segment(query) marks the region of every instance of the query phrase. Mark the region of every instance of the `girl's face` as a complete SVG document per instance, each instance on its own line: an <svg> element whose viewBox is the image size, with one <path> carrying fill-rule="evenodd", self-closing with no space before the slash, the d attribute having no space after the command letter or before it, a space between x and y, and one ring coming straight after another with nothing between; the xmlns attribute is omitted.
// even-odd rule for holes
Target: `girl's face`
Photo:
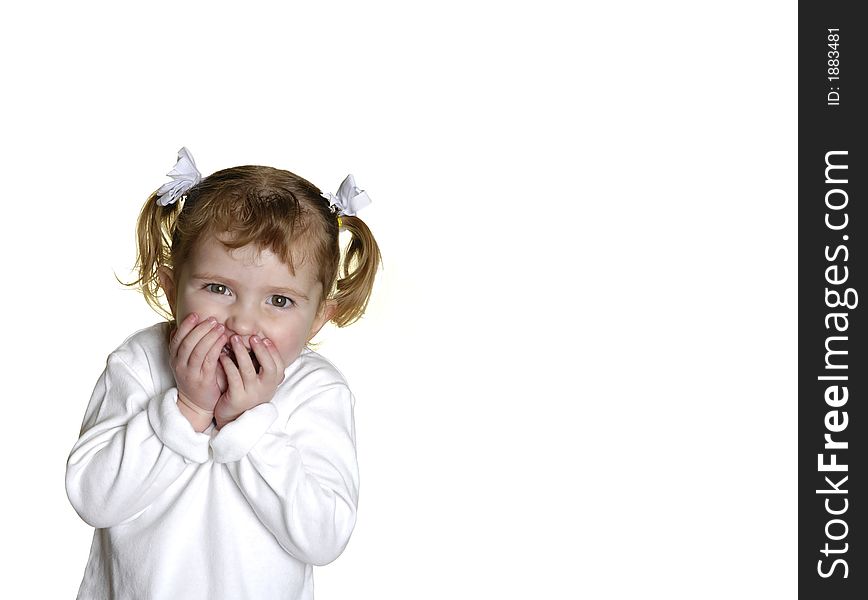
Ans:
<svg viewBox="0 0 868 600"><path fill-rule="evenodd" d="M227 249L214 237L199 241L179 275L166 267L160 271L160 279L174 315L179 323L191 313L196 312L200 321L212 317L225 326L227 336L239 335L246 350L251 351L250 336L270 339L276 346L287 367L296 359L306 344L330 318L334 311L331 301L320 308L322 289L311 263L295 261L295 276L279 257L266 248L261 251L250 245L233 250Z"/></svg>

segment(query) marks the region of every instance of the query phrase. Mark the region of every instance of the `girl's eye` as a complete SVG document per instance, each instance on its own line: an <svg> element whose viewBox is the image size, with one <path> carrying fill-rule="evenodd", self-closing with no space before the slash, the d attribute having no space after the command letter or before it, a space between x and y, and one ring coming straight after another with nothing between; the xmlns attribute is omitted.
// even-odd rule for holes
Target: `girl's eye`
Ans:
<svg viewBox="0 0 868 600"><path fill-rule="evenodd" d="M272 304L279 308L288 308L294 303L290 298L280 295L274 295L270 297L273 299Z"/></svg>
<svg viewBox="0 0 868 600"><path fill-rule="evenodd" d="M226 291L227 291L227 287L222 284L210 283L205 285L205 288L214 293L218 294L225 295Z"/></svg>

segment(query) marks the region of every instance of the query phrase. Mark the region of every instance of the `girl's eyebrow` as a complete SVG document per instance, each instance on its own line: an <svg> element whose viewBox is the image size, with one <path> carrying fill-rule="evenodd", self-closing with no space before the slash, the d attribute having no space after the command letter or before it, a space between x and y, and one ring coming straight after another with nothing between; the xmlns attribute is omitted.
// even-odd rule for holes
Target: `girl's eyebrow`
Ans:
<svg viewBox="0 0 868 600"><path fill-rule="evenodd" d="M212 280L225 281L233 286L237 287L237 282L224 276L221 276L208 273L198 273L191 276L193 279L204 280ZM271 286L267 285L263 288L275 291L287 293L288 294L309 302L309 298L305 295L294 289L281 286Z"/></svg>
<svg viewBox="0 0 868 600"><path fill-rule="evenodd" d="M298 291L293 289L279 286L267 288L278 292L282 292L297 299L301 299L309 302L309 298L305 295Z"/></svg>

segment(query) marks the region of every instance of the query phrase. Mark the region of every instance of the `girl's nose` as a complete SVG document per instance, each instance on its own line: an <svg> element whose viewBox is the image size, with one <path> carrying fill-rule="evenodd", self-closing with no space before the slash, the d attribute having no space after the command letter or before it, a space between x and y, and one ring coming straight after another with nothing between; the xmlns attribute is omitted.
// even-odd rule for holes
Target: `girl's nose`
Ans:
<svg viewBox="0 0 868 600"><path fill-rule="evenodd" d="M231 335L232 333L240 335L243 339L247 339L251 335L256 334L256 321L251 310L241 307L235 306L230 312L225 322L227 333Z"/></svg>

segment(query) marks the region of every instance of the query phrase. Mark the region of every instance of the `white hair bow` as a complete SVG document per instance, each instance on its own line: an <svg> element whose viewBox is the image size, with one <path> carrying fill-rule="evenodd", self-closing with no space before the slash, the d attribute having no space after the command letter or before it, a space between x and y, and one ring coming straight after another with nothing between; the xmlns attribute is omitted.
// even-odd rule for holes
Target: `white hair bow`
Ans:
<svg viewBox="0 0 868 600"><path fill-rule="evenodd" d="M338 216L355 216L357 212L371 203L371 200L365 192L356 186L353 176L350 173L341 184L336 195L329 192L322 192L322 197L328 199L333 212L336 211Z"/></svg>
<svg viewBox="0 0 868 600"><path fill-rule="evenodd" d="M174 167L167 175L174 180L161 186L157 192L157 201L160 205L165 206L175 203L188 190L201 180L201 175L196 166L192 156L186 148L182 147L178 153L178 159Z"/></svg>

